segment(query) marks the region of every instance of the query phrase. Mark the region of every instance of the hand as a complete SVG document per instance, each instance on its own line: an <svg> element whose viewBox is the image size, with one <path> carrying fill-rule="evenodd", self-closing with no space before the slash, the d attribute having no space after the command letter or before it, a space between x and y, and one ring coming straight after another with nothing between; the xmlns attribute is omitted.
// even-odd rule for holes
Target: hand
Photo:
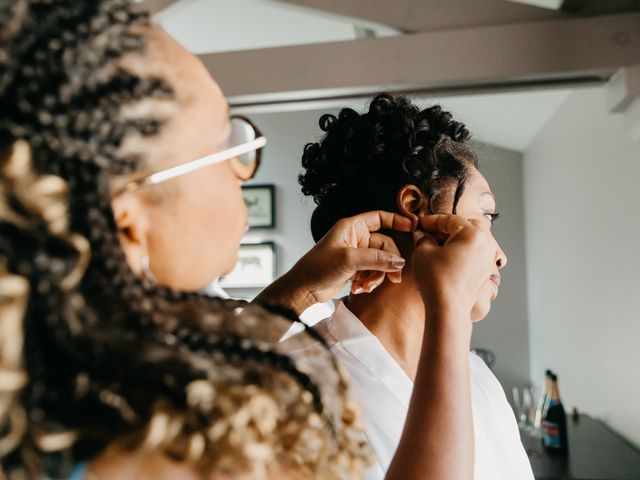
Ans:
<svg viewBox="0 0 640 480"><path fill-rule="evenodd" d="M397 214L381 211L373 211L340 220L298 263L295 268L309 276L309 281L303 281L309 288L316 301L323 302L331 299L349 280L353 280L351 293L371 292L381 284L387 276L392 283L401 283L402 269L406 263L393 240L388 236L376 232L381 229L393 230L403 232L411 232L415 227L410 219Z"/></svg>
<svg viewBox="0 0 640 480"><path fill-rule="evenodd" d="M381 229L393 230L407 233L415 230L415 222L398 214L381 211L373 211L340 220L333 227L314 247L297 262L292 269L264 290L256 299L261 302L276 303L290 308L299 314L313 304L330 300L344 287L349 280L354 280L351 289L353 293L370 292L382 283L386 276L393 283L401 283L402 269L406 262L401 256L395 243L390 237L376 232Z"/></svg>
<svg viewBox="0 0 640 480"><path fill-rule="evenodd" d="M414 231L415 248L413 254L413 273L426 304L436 306L456 305L464 309L464 313L470 313L482 288L496 270L495 255L489 232L480 222L469 220L457 215L428 215L420 219L419 226L423 229Z"/></svg>

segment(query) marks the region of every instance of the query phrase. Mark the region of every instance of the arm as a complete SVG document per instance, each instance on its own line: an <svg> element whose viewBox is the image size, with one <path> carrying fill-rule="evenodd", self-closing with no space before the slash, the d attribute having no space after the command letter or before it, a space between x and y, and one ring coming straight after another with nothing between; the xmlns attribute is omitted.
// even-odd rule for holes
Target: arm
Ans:
<svg viewBox="0 0 640 480"><path fill-rule="evenodd" d="M465 319L464 312L448 306L433 309L426 320L427 324L414 389L403 433L398 448L385 478L389 480L402 479L471 479L473 475L474 438L471 411L469 368L468 358L471 329L468 313L465 318L469 328L451 328L452 324L462 325Z"/></svg>
<svg viewBox="0 0 640 480"><path fill-rule="evenodd" d="M436 480L473 479L474 440L471 404L469 363L468 356L472 329L471 312L480 292L495 268L495 260L488 234L481 226L454 215L434 215L421 218L422 232L413 233L416 244L413 255L413 274L420 289L426 309L425 332L414 389L401 441L387 474L386 478L391 480L408 478ZM435 238L446 238L442 245Z"/></svg>

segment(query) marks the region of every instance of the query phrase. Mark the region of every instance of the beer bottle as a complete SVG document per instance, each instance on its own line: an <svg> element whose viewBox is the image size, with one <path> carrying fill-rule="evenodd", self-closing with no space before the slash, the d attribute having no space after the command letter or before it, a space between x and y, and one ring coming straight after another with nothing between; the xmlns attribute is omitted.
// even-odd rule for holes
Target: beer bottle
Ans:
<svg viewBox="0 0 640 480"><path fill-rule="evenodd" d="M542 424L543 444L546 451L551 454L558 455L565 455L568 453L567 426L566 415L560 399L558 387L557 376L553 373L550 377L550 388L547 400L544 409L541 424Z"/></svg>

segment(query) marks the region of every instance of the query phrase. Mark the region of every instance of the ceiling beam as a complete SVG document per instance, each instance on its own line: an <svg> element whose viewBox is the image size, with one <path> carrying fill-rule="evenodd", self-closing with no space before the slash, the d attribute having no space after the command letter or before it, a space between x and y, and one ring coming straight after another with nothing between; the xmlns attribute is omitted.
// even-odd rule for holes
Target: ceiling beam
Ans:
<svg viewBox="0 0 640 480"><path fill-rule="evenodd" d="M568 14L548 9L502 0L394 0L391 8L389 0L278 0L284 3L327 12L355 19L386 25L405 32L420 32L505 24L536 21L555 18L564 18Z"/></svg>
<svg viewBox="0 0 640 480"><path fill-rule="evenodd" d="M640 63L640 13L603 17L556 20L492 27L486 27L319 44L303 45L200 55L201 59L221 85L232 106L244 106L368 95L382 90L411 92L440 93L465 89L475 90L607 80L622 67Z"/></svg>

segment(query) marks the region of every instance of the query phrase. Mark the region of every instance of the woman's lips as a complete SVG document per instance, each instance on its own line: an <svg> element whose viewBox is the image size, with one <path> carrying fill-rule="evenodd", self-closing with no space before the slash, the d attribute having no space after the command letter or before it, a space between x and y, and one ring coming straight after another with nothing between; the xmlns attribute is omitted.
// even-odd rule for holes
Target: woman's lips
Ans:
<svg viewBox="0 0 640 480"><path fill-rule="evenodd" d="M495 293L493 298L495 299L497 296L499 291L499 287L501 282L501 277L498 275L493 275L490 277L490 281L494 287Z"/></svg>

